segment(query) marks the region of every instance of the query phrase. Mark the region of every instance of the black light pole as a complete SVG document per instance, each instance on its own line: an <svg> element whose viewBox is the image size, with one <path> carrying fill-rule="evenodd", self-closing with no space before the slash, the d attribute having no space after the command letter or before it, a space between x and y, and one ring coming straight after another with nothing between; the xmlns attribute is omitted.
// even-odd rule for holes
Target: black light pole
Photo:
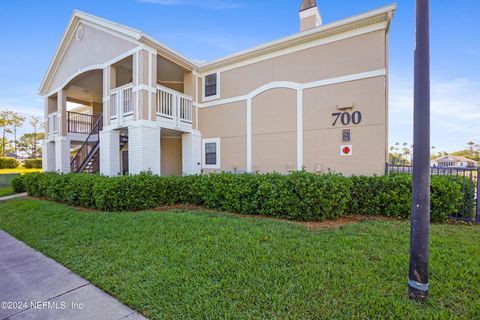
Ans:
<svg viewBox="0 0 480 320"><path fill-rule="evenodd" d="M416 0L416 42L414 68L414 128L413 169L412 212L410 248L410 260L408 290L409 297L417 301L425 301L428 296L428 260L430 217L430 71L429 32L429 0Z"/></svg>

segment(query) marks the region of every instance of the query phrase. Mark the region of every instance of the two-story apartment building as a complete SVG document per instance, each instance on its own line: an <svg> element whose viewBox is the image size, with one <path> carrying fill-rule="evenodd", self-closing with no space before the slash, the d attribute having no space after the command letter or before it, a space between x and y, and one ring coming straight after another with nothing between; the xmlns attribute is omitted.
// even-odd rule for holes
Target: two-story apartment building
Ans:
<svg viewBox="0 0 480 320"><path fill-rule="evenodd" d="M81 12L74 12L40 88L40 93L45 99L45 117L47 137L43 150L43 170L48 171L73 172L99 172L106 175L131 174L147 171L163 175L177 175L216 171L257 172L304 170L322 173L330 170L347 174L383 174L388 151L388 31L396 6L392 5L336 22L324 25L315 0L303 0L300 9L300 33L207 63L200 64L183 56L140 31Z"/></svg>

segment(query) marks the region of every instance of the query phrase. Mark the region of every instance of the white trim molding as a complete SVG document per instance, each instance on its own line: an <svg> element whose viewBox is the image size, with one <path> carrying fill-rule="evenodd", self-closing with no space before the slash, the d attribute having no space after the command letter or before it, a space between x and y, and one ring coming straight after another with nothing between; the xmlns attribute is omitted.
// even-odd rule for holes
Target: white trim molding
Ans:
<svg viewBox="0 0 480 320"><path fill-rule="evenodd" d="M221 139L219 138L211 138L207 139L202 139L202 168L207 169L220 169L221 167ZM216 164L214 165L210 165L206 164L206 153L205 145L208 143L215 143L216 145Z"/></svg>
<svg viewBox="0 0 480 320"><path fill-rule="evenodd" d="M367 79L382 76L386 76L386 68L373 71L337 77L329 79L321 80L303 84L286 81L278 81L269 83L254 90L246 96L241 96L201 105L202 109L203 108L230 103L238 101L242 101L246 100L247 106L246 116L247 148L246 152L247 156L247 172L252 172L252 99L256 96L266 91L277 88L284 88L296 90L296 115L297 119L296 123L297 129L297 163L296 170L303 170L303 91L314 88L353 81Z"/></svg>
<svg viewBox="0 0 480 320"><path fill-rule="evenodd" d="M380 69L371 71L325 79L306 83L300 83L285 81L276 81L268 83L254 90L248 94L214 101L199 104L199 108L205 108L228 104L241 101L248 100L265 91L276 88L281 88L302 89L302 90L325 86L342 83L353 81L360 80L382 76L386 76L386 69Z"/></svg>
<svg viewBox="0 0 480 320"><path fill-rule="evenodd" d="M296 113L297 121L297 170L300 170L299 171L303 169L303 90L299 89L298 91L297 89L297 99L296 103L297 103L296 109L297 115Z"/></svg>
<svg viewBox="0 0 480 320"><path fill-rule="evenodd" d="M94 70L102 70L123 59L129 56L133 55L141 50L146 50L141 45L120 55L102 64L98 64L85 67L79 69L63 82L60 86L53 89L46 93L45 96L50 96L61 90L70 82L75 78L80 75L86 72Z"/></svg>

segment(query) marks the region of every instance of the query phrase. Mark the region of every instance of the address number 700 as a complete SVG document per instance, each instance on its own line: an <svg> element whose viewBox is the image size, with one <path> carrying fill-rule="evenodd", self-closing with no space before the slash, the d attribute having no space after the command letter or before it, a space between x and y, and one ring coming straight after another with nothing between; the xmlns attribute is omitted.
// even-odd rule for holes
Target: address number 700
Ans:
<svg viewBox="0 0 480 320"><path fill-rule="evenodd" d="M362 119L362 114L360 111L356 111L352 113L348 112L344 112L332 113L332 117L334 117L334 121L332 125L332 126L336 126L337 122L340 120L341 124L345 126L350 125L348 124L352 123L356 125L361 123Z"/></svg>

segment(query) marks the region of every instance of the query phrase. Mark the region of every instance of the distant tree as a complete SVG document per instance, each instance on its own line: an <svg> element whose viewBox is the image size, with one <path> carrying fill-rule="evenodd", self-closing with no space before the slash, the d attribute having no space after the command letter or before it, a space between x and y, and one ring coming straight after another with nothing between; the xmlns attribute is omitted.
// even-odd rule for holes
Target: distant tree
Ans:
<svg viewBox="0 0 480 320"><path fill-rule="evenodd" d="M480 161L480 146L473 141L469 141L468 143L467 141L467 146L465 149L453 152L452 151L452 155L465 157L476 161Z"/></svg>
<svg viewBox="0 0 480 320"><path fill-rule="evenodd" d="M9 140L6 137L2 142L2 138L0 135L0 157L3 156L4 153L5 155L13 152L13 149L11 144Z"/></svg>
<svg viewBox="0 0 480 320"><path fill-rule="evenodd" d="M404 158L403 154L396 152L392 152L390 153L389 154L389 163L392 164L408 164L408 160Z"/></svg>
<svg viewBox="0 0 480 320"><path fill-rule="evenodd" d="M25 121L25 117L24 117L20 114L16 112L13 112L12 115L11 121L13 129L14 137L13 144L14 142L14 150L15 158L17 158L18 149L17 148L18 141L17 140L17 129L23 125Z"/></svg>
<svg viewBox="0 0 480 320"><path fill-rule="evenodd" d="M39 144L44 138L44 133L26 133L20 137L18 144L18 148L27 158L31 158L33 159L41 157L41 152L39 152L40 148Z"/></svg>
<svg viewBox="0 0 480 320"><path fill-rule="evenodd" d="M469 154L469 155L472 159L474 156L475 147L475 143L474 141L470 141L467 143Z"/></svg>
<svg viewBox="0 0 480 320"><path fill-rule="evenodd" d="M13 117L14 113L13 111L5 110L0 110L0 126L2 129L1 150L3 158L6 154L6 150L8 147L8 140L6 134L12 132Z"/></svg>
<svg viewBox="0 0 480 320"><path fill-rule="evenodd" d="M34 136L33 136L35 140L33 144L34 148L34 154L37 155L38 151L37 151L39 148L37 139L38 137L38 129L43 128L44 126L43 122L41 122L40 118L36 116L32 116L30 120L30 123L31 125L34 129ZM42 134L42 138L39 140L44 139Z"/></svg>

